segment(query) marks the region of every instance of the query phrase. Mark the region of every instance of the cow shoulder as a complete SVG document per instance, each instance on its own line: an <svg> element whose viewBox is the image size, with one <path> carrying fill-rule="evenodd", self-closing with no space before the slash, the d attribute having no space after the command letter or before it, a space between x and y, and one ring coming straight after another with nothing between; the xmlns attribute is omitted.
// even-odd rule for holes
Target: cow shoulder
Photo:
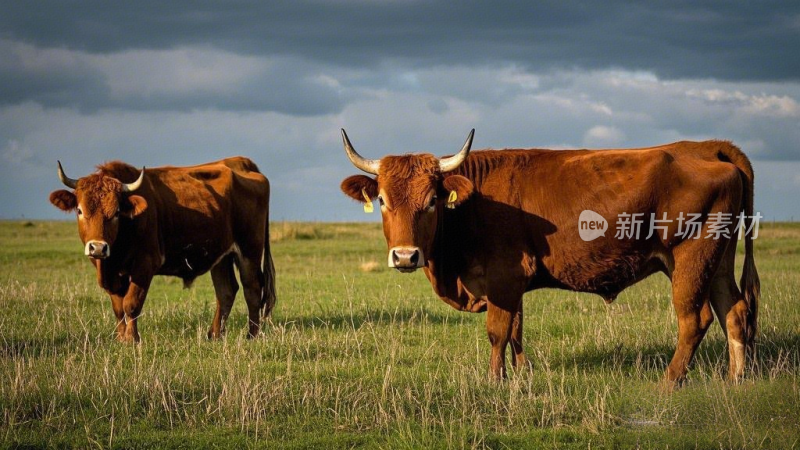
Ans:
<svg viewBox="0 0 800 450"><path fill-rule="evenodd" d="M97 166L98 171L105 175L116 179L123 183L131 183L137 180L140 174L140 170L131 165L121 161L110 161Z"/></svg>
<svg viewBox="0 0 800 450"><path fill-rule="evenodd" d="M241 156L237 156L235 157L227 158L220 161L220 163L229 168L235 171L244 173L251 172L260 172L257 166L251 159Z"/></svg>

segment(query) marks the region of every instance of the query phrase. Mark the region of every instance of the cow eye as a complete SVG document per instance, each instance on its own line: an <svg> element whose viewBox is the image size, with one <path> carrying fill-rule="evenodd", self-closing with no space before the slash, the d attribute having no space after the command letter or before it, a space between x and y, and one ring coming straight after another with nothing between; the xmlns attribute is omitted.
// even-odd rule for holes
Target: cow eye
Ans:
<svg viewBox="0 0 800 450"><path fill-rule="evenodd" d="M384 203L385 205L383 198L379 194L378 199L380 206L384 206Z"/></svg>
<svg viewBox="0 0 800 450"><path fill-rule="evenodd" d="M437 199L437 195L433 195L429 203L428 208L431 209L435 208Z"/></svg>
<svg viewBox="0 0 800 450"><path fill-rule="evenodd" d="M82 210L79 206L77 209L77 214L78 216L82 216L83 214Z"/></svg>

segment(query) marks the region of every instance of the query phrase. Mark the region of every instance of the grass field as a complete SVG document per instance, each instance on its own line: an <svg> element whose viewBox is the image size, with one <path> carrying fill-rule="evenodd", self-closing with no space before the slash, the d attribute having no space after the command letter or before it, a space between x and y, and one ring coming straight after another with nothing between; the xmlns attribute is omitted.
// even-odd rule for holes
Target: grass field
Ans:
<svg viewBox="0 0 800 450"><path fill-rule="evenodd" d="M506 383L493 383L487 377L489 349L483 315L458 313L437 299L421 271L407 276L385 268L385 246L379 224L273 224L273 253L277 270L278 302L271 321L257 341L246 340L246 308L240 292L223 341L205 340L215 307L210 277L202 277L187 291L178 279L158 277L149 294L139 326L143 342L137 346L116 343L110 301L97 285L72 222L0 222L0 441L3 447L236 448L486 448L800 448L800 225L763 224L755 249L762 287L757 363L740 386L726 382L727 355L723 336L716 322L701 346L687 385L673 394L662 390L659 383L678 335L667 278L658 274L626 291L610 306L595 296L548 289L525 295L525 345L535 369L511 375Z"/></svg>

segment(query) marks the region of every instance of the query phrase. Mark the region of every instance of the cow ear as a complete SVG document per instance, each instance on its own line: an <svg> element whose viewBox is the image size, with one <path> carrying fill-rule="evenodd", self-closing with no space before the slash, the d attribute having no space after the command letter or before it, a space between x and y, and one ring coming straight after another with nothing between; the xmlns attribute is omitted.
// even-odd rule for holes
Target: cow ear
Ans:
<svg viewBox="0 0 800 450"><path fill-rule="evenodd" d="M60 209L65 212L69 212L73 210L77 207L77 199L74 193L66 190L58 190L51 193L49 199L52 204L56 207Z"/></svg>
<svg viewBox="0 0 800 450"><path fill-rule="evenodd" d="M145 211L148 206L147 201L143 197L136 195L131 195L126 198L127 208L121 213L131 219L139 215Z"/></svg>
<svg viewBox="0 0 800 450"><path fill-rule="evenodd" d="M371 199L378 197L378 184L375 179L362 175L355 175L345 179L341 184L341 190L348 196L359 202L365 202L363 191Z"/></svg>
<svg viewBox="0 0 800 450"><path fill-rule="evenodd" d="M456 193L456 200L450 204L454 206L458 206L469 198L474 191L474 186L472 182L464 176L458 175L450 175L445 178L442 183L448 203L453 191Z"/></svg>

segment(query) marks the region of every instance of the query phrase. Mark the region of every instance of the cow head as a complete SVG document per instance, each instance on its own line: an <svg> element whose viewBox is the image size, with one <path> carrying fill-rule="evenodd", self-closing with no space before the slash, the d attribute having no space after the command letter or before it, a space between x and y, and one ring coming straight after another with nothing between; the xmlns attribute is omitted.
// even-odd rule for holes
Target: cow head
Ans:
<svg viewBox="0 0 800 450"><path fill-rule="evenodd" d="M426 265L425 255L431 254L441 207L454 207L462 203L472 194L474 187L470 180L463 176L448 174L459 167L466 158L470 150L474 133L473 128L461 150L455 156L439 159L429 154L410 154L399 156L386 156L379 160L369 160L362 157L355 151L343 129L342 134L345 150L351 162L358 168L377 177L357 175L346 178L340 186L345 194L358 201L372 201L375 197L379 201L383 222L383 228L388 247L388 266L404 272L410 272Z"/></svg>
<svg viewBox="0 0 800 450"><path fill-rule="evenodd" d="M131 219L145 211L148 205L143 197L131 194L141 186L144 176L144 167L135 182L127 184L105 174L102 171L77 180L66 177L59 160L58 165L58 177L65 186L75 191L59 190L50 193L50 203L65 212L76 211L80 238L85 246L85 255L95 259L104 259L110 256L112 246L117 237L120 218Z"/></svg>

